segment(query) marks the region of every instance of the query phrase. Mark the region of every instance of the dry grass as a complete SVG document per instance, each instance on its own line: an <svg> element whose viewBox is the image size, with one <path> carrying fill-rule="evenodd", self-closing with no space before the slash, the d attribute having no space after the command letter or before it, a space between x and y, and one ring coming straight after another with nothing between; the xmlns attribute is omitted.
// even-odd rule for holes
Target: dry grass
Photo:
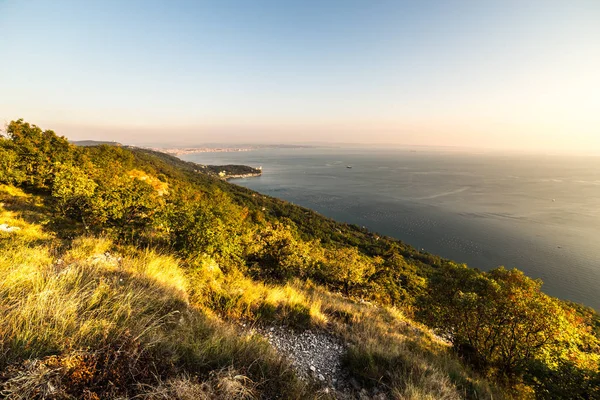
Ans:
<svg viewBox="0 0 600 400"><path fill-rule="evenodd" d="M260 323L282 323L298 329L313 328L329 330L350 345L344 360L351 373L366 387L376 386L398 399L456 399L467 398L480 399L503 398L499 392L491 387L486 381L470 371L453 355L448 345L434 335L425 327L405 317L399 309L378 307L368 303L358 303L309 283L295 282L283 286L267 285L240 275L223 275L215 263L205 258L199 267L194 269L192 301L230 319L243 319Z"/></svg>
<svg viewBox="0 0 600 400"><path fill-rule="evenodd" d="M117 247L107 238L82 237L72 241L57 238L48 228L43 206L38 199L13 188L0 186L0 224L21 228L12 232L0 232L0 355L0 390L5 398L81 398L200 399L204 398L247 399L281 396L294 399L317 398L323 396L299 380L290 364L284 360L261 337L242 334L230 321L286 324L297 329L314 328L327 330L343 339L348 346L345 363L351 375L367 387L377 386L396 399L419 399L500 398L486 383L467 370L450 352L447 345L430 334L428 330L408 319L398 310L354 302L309 283L295 282L284 285L267 285L235 272L224 274L214 261L206 257L182 265L176 258L150 250Z"/></svg>
<svg viewBox="0 0 600 400"><path fill-rule="evenodd" d="M178 319L186 304L184 296L175 297L170 287L157 284L150 276L139 276L136 271L100 255L91 255L85 258L74 258L73 253L81 256L87 252L76 244L74 248L57 261L47 249L23 247L18 253L20 262L15 262L15 257L0 259L0 295L2 306L0 313L4 322L0 330L1 344L5 360L9 362L22 358L43 356L75 348L90 346L113 341L129 332L137 339L159 334L161 326ZM82 242L88 246L89 239Z"/></svg>
<svg viewBox="0 0 600 400"><path fill-rule="evenodd" d="M183 391L181 384L173 386L179 371L187 371L194 381L201 382L208 396L218 395L224 398L249 398L288 391L291 398L306 398L308 389L297 378L292 368L261 338L241 335L231 326L205 313L202 309L190 306L188 296L190 281L175 258L152 251L115 247L109 239L84 237L67 244L58 239L39 222L43 215L30 197L14 200L14 196L3 190L1 195L14 204L19 204L20 210L7 210L5 201L0 208L0 223L21 227L19 231L1 232L0 241L0 343L0 389L4 397L17 399L34 398L103 398L130 397L142 393L142 388L160 386L162 381L169 382L171 390ZM115 374L108 379L105 374L110 371ZM224 371L234 371L229 376Z"/></svg>
<svg viewBox="0 0 600 400"><path fill-rule="evenodd" d="M354 377L367 387L376 386L388 392L394 399L458 399L465 398L482 399L503 398L501 394L482 379L467 369L456 358L447 344L435 336L425 327L407 318L397 308L379 307L369 303L358 303L309 284L304 286L311 303L323 305L321 312L329 317L331 329L350 345L344 361L346 366Z"/></svg>
<svg viewBox="0 0 600 400"><path fill-rule="evenodd" d="M158 384L154 386L145 386L141 388L140 393L136 398L147 400L168 400L172 399L185 400L198 400L219 399L226 400L230 399L235 400L253 400L259 398L255 383L247 377L230 368L219 371L214 371L206 381L200 382L188 376L180 376Z"/></svg>
<svg viewBox="0 0 600 400"><path fill-rule="evenodd" d="M296 328L303 329L313 326L324 328L327 324L327 318L320 310L320 304L309 301L305 292L296 285L290 284L281 286L277 285L270 285L250 279L240 273L234 272L224 275L214 261L208 258L203 258L191 270L190 276L191 286L190 295L193 303L198 306L213 311L226 318L232 320L242 319L252 321L285 324Z"/></svg>

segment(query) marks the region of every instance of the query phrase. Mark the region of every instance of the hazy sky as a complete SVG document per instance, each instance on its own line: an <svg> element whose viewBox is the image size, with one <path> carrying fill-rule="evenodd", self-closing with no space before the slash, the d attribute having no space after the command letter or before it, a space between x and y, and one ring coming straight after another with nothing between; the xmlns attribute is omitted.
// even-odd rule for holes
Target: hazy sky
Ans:
<svg viewBox="0 0 600 400"><path fill-rule="evenodd" d="M116 140L126 143L163 142L188 144L208 142L301 142L306 141L361 142L600 152L600 0L479 1L385 1L381 0L297 1L64 1L0 0L0 122L21 117L74 139L92 138Z"/></svg>

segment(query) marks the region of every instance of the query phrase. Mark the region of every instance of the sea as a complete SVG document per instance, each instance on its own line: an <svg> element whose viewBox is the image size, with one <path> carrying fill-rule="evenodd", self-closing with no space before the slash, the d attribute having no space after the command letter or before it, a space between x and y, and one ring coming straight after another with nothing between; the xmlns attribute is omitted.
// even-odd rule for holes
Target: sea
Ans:
<svg viewBox="0 0 600 400"><path fill-rule="evenodd" d="M543 290L550 295L584 304L600 311L600 157L514 154L420 148L368 148L336 147L260 148L251 151L184 154L183 159L203 164L243 164L262 168L263 176L232 180L235 184L309 208L336 220L364 226L373 231L399 239L415 247L486 271L501 266L520 269L529 276L544 281Z"/></svg>

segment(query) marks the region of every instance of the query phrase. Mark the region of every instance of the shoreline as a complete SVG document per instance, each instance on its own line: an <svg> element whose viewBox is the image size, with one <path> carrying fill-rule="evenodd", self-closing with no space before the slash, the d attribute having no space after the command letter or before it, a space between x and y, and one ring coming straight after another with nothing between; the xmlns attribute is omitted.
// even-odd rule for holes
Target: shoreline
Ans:
<svg viewBox="0 0 600 400"><path fill-rule="evenodd" d="M245 178L258 177L262 176L262 172L260 172L258 173L238 174L233 175L229 175L222 178L223 180L228 181L232 179L241 179Z"/></svg>

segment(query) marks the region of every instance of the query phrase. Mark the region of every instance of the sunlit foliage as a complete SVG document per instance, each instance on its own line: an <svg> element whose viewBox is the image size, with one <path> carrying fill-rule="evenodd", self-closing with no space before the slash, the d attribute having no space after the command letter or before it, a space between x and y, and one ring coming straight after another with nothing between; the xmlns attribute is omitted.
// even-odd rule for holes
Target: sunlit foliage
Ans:
<svg viewBox="0 0 600 400"><path fill-rule="evenodd" d="M66 384L85 391L84 385L107 383L94 369L102 357L113 357L120 345L140 360L165 357L174 370L202 374L219 369L203 390L239 369L256 380L247 386L248 393L274 393L286 386L295 398L303 398L307 390L272 353L264 353L263 343L241 341L203 313L226 319L286 324L299 328L331 329L350 344L345 358L349 372L364 385L382 385L389 395L399 398L487 398L493 395L482 375L497 383L510 398L598 398L600 317L593 310L549 297L541 291L541 281L532 280L519 271L500 268L486 273L419 251L399 241L377 235L357 226L338 223L309 210L236 186L201 172L195 165L164 154L115 146L78 148L52 132L19 120L11 122L0 142L0 177L4 231L0 233L0 312L5 323L0 329L0 365L17 364L4 387L26 396L12 385L24 376L62 370L84 375L69 375ZM169 391L176 382L188 382L191 393L201 387L171 372L156 369L138 379ZM447 346L410 320L415 316L450 343L467 368L450 353ZM264 380L266 370L284 378L279 384ZM122 377L125 387L139 378L127 375ZM163 382L152 381L152 374L169 378ZM136 372L127 357L122 367ZM35 357L35 364L18 364ZM174 347L175 337L185 339ZM117 249L122 253L117 257L110 254ZM149 343L159 344L149 352Z"/></svg>
<svg viewBox="0 0 600 400"><path fill-rule="evenodd" d="M542 364L549 371L557 372L568 363L572 366L578 365L584 371L594 371L598 361L598 342L586 325L558 300L541 293L541 282L527 277L521 271L499 268L483 274L465 266L456 265L442 268L431 277L427 294L423 296L419 314L421 319L451 341L456 349L474 366L510 384L514 384L524 379L533 379Z"/></svg>

